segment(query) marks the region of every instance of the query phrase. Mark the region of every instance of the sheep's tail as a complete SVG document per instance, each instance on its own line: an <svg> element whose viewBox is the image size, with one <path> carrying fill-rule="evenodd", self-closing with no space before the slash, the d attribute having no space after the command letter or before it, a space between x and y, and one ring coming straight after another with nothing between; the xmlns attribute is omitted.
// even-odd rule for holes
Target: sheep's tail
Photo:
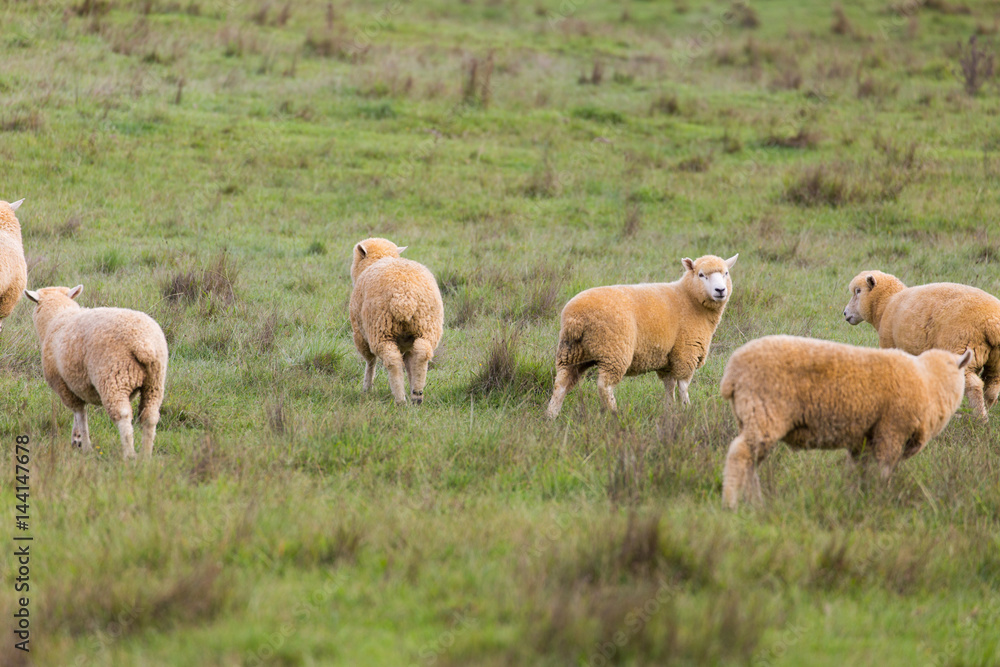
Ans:
<svg viewBox="0 0 1000 667"><path fill-rule="evenodd" d="M729 401L733 401L735 390L735 373L730 372L730 367L727 365L720 384L720 391L723 398Z"/></svg>
<svg viewBox="0 0 1000 667"><path fill-rule="evenodd" d="M563 318L556 354L556 364L560 367L577 365L591 361L584 344L586 329L583 324L570 315Z"/></svg>
<svg viewBox="0 0 1000 667"><path fill-rule="evenodd" d="M133 350L133 356L144 370L144 378L140 390L140 399L138 414L141 420L148 410L155 410L157 422L160 405L163 400L165 392L165 381L167 366L166 346L164 341L163 350L157 349L158 346L148 343L140 346Z"/></svg>
<svg viewBox="0 0 1000 667"><path fill-rule="evenodd" d="M985 337L988 348L987 359L985 363L983 372L984 378L1000 376L1000 317L988 320L985 327Z"/></svg>

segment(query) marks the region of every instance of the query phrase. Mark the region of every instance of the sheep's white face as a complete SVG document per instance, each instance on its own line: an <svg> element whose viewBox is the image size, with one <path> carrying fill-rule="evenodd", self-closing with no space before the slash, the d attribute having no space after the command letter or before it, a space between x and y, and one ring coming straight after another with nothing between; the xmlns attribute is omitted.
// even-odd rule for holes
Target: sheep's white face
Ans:
<svg viewBox="0 0 1000 667"><path fill-rule="evenodd" d="M852 325L856 325L865 320L865 314L868 308L867 298L869 293L875 286L876 282L876 278L873 272L865 272L855 277L850 283L849 288L851 299L845 308L843 313L846 321Z"/></svg>
<svg viewBox="0 0 1000 667"><path fill-rule="evenodd" d="M682 261L685 268L694 274L703 290L707 301L723 304L731 296L732 284L729 274L729 270L736 261L738 255L726 260L713 256L706 256L693 261L686 258Z"/></svg>
<svg viewBox="0 0 1000 667"><path fill-rule="evenodd" d="M729 287L726 280L728 276L728 270L721 272L717 271L707 274L703 271L699 272L699 278L705 285L706 292L712 300L719 302L725 301L729 295Z"/></svg>

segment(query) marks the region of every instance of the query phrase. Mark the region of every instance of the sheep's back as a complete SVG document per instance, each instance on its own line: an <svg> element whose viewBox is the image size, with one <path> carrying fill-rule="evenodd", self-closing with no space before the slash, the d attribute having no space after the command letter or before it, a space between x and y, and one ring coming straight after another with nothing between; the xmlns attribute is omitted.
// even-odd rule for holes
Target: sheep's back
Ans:
<svg viewBox="0 0 1000 667"><path fill-rule="evenodd" d="M902 351L863 348L819 340L790 336L768 336L746 344L732 354L726 366L722 382L723 395L733 402L734 411L741 422L764 421L766 427L776 431L774 437L790 436L785 439L793 446L836 447L860 441L880 419L890 413L899 415L908 411L907 404L916 409L927 401L925 381L912 356Z"/></svg>
<svg viewBox="0 0 1000 667"><path fill-rule="evenodd" d="M930 348L941 348L960 355L968 345L974 348L982 347L991 331L1000 331L1000 300L980 289L965 285L950 283L934 283L908 288L895 295L887 306L881 326L889 326L894 346L916 355ZM985 359L981 350L977 350L977 359Z"/></svg>

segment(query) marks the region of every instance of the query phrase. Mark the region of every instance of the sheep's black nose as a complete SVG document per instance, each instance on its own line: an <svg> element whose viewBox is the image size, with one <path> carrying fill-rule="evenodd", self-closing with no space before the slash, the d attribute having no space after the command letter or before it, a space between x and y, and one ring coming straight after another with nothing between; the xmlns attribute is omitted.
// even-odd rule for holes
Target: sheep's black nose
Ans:
<svg viewBox="0 0 1000 667"><path fill-rule="evenodd" d="M726 288L715 288L716 293L717 291L718 296L722 296L725 294Z"/></svg>

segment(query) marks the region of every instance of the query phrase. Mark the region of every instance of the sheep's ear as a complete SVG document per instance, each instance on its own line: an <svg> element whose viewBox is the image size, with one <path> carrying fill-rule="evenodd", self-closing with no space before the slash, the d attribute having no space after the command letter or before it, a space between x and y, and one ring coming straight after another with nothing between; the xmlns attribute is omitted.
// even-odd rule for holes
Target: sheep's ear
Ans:
<svg viewBox="0 0 1000 667"><path fill-rule="evenodd" d="M11 203L10 202L10 206L13 211L16 211L24 201L24 198L23 198L15 202Z"/></svg>
<svg viewBox="0 0 1000 667"><path fill-rule="evenodd" d="M682 264L686 271L694 271L694 261L689 258L682 258Z"/></svg>
<svg viewBox="0 0 1000 667"><path fill-rule="evenodd" d="M80 284L71 289L68 294L69 298L74 300L82 293L84 285Z"/></svg>
<svg viewBox="0 0 1000 667"><path fill-rule="evenodd" d="M971 349L967 348L963 354L958 360L958 368L961 369L965 368L972 360L973 353Z"/></svg>
<svg viewBox="0 0 1000 667"><path fill-rule="evenodd" d="M358 243L355 248L355 250L358 255L360 259L364 259L367 255L367 251L362 243Z"/></svg>
<svg viewBox="0 0 1000 667"><path fill-rule="evenodd" d="M397 247L397 252L400 254L408 248L408 246L405 246L401 247Z"/></svg>
<svg viewBox="0 0 1000 667"><path fill-rule="evenodd" d="M738 258L738 253L733 256L725 261L727 268L732 268L732 267L736 262Z"/></svg>
<svg viewBox="0 0 1000 667"><path fill-rule="evenodd" d="M25 289L24 294L27 298L36 303L40 302L39 301L39 295L35 292Z"/></svg>
<svg viewBox="0 0 1000 667"><path fill-rule="evenodd" d="M872 289L876 286L876 281L873 275L868 275L866 278L866 282L869 288Z"/></svg>

